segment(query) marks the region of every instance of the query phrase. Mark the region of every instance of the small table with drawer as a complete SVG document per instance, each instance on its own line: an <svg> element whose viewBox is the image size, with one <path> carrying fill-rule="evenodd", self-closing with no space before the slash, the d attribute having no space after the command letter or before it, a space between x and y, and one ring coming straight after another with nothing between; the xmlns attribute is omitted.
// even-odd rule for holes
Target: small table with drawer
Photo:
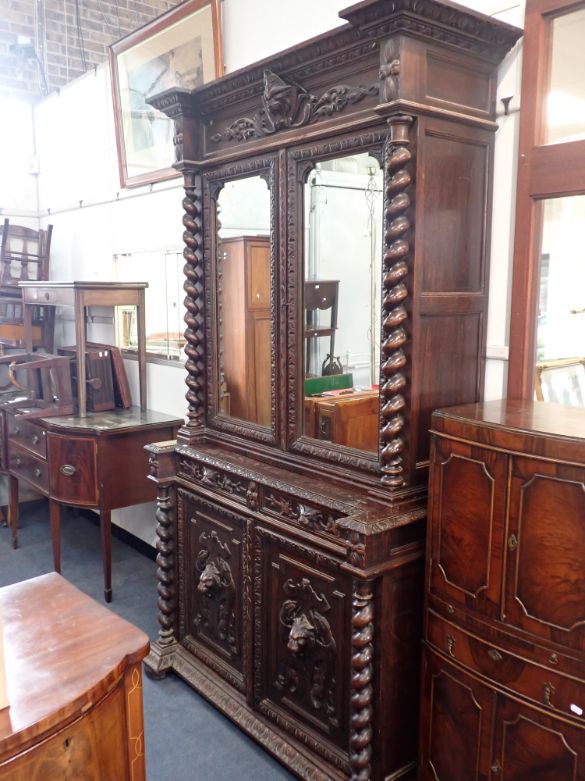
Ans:
<svg viewBox="0 0 585 781"><path fill-rule="evenodd" d="M132 407L97 413L88 413L86 417L68 416L49 418L28 418L19 416L26 408L12 408L7 411L7 454L10 477L9 518L12 534L13 547L17 548L18 508L18 482L23 480L41 494L49 498L52 540L55 571L61 572L60 539L60 504L99 510L102 541L104 576L104 593L107 603L112 599L111 572L111 510L155 500L155 486L148 478L148 456L143 447L153 441L172 440L183 420L154 411Z"/></svg>

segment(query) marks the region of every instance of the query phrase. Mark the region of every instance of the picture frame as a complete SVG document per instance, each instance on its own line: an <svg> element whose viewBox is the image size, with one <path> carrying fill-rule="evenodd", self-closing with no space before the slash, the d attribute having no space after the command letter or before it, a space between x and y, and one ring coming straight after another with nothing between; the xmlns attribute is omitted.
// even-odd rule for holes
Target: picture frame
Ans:
<svg viewBox="0 0 585 781"><path fill-rule="evenodd" d="M146 102L147 98L174 87L193 89L223 75L223 57L221 31L220 0L186 0L109 47L116 141L121 187L128 188L161 181L178 175L171 165L174 159L173 142L173 122Z"/></svg>

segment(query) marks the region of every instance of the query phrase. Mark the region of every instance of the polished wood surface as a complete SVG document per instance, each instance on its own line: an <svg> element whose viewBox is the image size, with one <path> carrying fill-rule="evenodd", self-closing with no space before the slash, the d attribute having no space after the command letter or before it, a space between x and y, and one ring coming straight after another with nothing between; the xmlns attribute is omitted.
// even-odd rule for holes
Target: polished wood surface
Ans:
<svg viewBox="0 0 585 781"><path fill-rule="evenodd" d="M174 437L181 420L164 414L135 407L77 416L65 416L53 418L22 419L18 413L26 413L26 407L6 410L8 423L8 462L10 473L9 523L11 527L13 547L17 547L18 515L18 483L22 479L50 500L51 529L55 569L60 572L60 504L96 509L100 511L104 572L104 595L107 602L111 601L111 510L154 500L156 493L153 485L147 480L148 456L144 449L153 439Z"/></svg>
<svg viewBox="0 0 585 781"><path fill-rule="evenodd" d="M0 712L0 780L5 781L43 781L49 778L85 778L97 781L144 781L145 774L140 662L148 651L148 640L144 633L96 603L54 572L0 589L0 608L3 612L7 678L10 707Z"/></svg>
<svg viewBox="0 0 585 781"><path fill-rule="evenodd" d="M86 310L90 307L135 306L137 315L137 352L139 367L140 406L143 410L147 410L146 367L145 294L146 282L59 281L41 282L20 282L24 306L25 344L28 351L32 351L32 315L33 305L41 304L45 307L70 306L74 307L76 346L76 357L79 416L84 417L87 412L86 364L85 359L87 343L86 330Z"/></svg>
<svg viewBox="0 0 585 781"><path fill-rule="evenodd" d="M270 258L270 238L262 236L246 236L221 240L220 249L222 253L222 300L221 341L222 345L221 366L230 400L229 414L234 417L267 426L271 424L271 405L272 383L271 373Z"/></svg>
<svg viewBox="0 0 585 781"><path fill-rule="evenodd" d="M343 12L348 24L271 58L228 75L193 92L173 89L148 100L175 121L176 168L184 174L185 307L188 411L175 443L151 445L151 479L158 484L158 600L160 632L146 663L155 677L173 669L304 781L410 781L415 773L419 693L423 541L431 411L438 405L480 400L483 380L497 65L520 35L520 30L440 0L366 1ZM306 436L303 422L306 319L304 304L308 177L316 165L367 154L373 157L383 172L381 272L375 288L380 292L379 398L368 398L368 452L357 450L355 430L338 442ZM259 175L270 185L270 286L258 340L270 356L270 428L236 417L232 389L230 416L218 413L227 362L223 332L243 283L233 289L223 273L219 196L226 184ZM352 263L367 276L371 258L349 253L338 261ZM358 399L329 406L350 410ZM237 350L250 350L240 336ZM364 436L364 419L356 430Z"/></svg>
<svg viewBox="0 0 585 781"><path fill-rule="evenodd" d="M540 402L497 401L437 411L434 415L429 510L425 636L421 725L421 781L500 778L539 781L582 781L585 777L585 678L584 674L585 648L585 416L583 410Z"/></svg>
<svg viewBox="0 0 585 781"><path fill-rule="evenodd" d="M378 446L379 430L379 390L361 391L332 397L305 397L304 430L307 436L362 450L375 452Z"/></svg>

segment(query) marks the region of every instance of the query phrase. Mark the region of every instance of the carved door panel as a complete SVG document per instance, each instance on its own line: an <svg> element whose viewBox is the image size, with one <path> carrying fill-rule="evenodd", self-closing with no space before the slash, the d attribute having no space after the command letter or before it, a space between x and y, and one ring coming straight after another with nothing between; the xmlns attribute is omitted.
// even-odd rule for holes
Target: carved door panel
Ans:
<svg viewBox="0 0 585 781"><path fill-rule="evenodd" d="M430 543L430 592L444 599L463 603L485 615L496 617L499 612L506 499L507 456L462 443L438 439L432 449L433 479L430 491L431 536Z"/></svg>
<svg viewBox="0 0 585 781"><path fill-rule="evenodd" d="M348 749L349 676L349 650L343 640L350 635L349 620L351 605L351 579L335 572L335 562L325 555L263 528L257 528L254 578L255 616L254 687L259 709L278 723L291 731L333 762L339 764L342 754L333 746ZM302 734L296 726L302 724Z"/></svg>
<svg viewBox="0 0 585 781"><path fill-rule="evenodd" d="M421 705L420 781L487 781L488 776L490 736L495 694L489 689L447 662L425 647L423 659L423 691Z"/></svg>
<svg viewBox="0 0 585 781"><path fill-rule="evenodd" d="M235 513L184 491L179 491L179 511L184 513L183 526L185 530L185 569L183 583L186 610L181 634L184 645L207 664L241 690L244 690L244 674L247 640L244 635L249 627L245 627L242 614L245 595L243 594L244 550L246 535L246 521Z"/></svg>
<svg viewBox="0 0 585 781"><path fill-rule="evenodd" d="M585 502L585 470L580 467L519 457L513 459L510 489L509 527L507 531L507 553L505 618L509 623L550 639L576 648L585 649Z"/></svg>
<svg viewBox="0 0 585 781"><path fill-rule="evenodd" d="M492 772L491 781L585 781L585 730L518 703L499 695L495 721L494 751L491 763Z"/></svg>

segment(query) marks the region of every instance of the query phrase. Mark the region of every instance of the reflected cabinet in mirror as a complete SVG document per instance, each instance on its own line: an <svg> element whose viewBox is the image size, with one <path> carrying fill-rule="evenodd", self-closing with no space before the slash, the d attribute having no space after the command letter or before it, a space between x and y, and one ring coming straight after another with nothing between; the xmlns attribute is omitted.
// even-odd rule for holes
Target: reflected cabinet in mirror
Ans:
<svg viewBox="0 0 585 781"><path fill-rule="evenodd" d="M267 427L271 426L272 395L271 356L272 332L271 309L271 284L270 195L268 177L250 176L224 183L217 197L217 240L216 265L218 365L217 370L218 410L221 415Z"/></svg>
<svg viewBox="0 0 585 781"><path fill-rule="evenodd" d="M304 229L303 266L303 372L304 416L303 433L308 437L369 452L377 452L379 436L379 351L382 239L382 172L378 161L366 152L320 161L310 170L303 188Z"/></svg>

